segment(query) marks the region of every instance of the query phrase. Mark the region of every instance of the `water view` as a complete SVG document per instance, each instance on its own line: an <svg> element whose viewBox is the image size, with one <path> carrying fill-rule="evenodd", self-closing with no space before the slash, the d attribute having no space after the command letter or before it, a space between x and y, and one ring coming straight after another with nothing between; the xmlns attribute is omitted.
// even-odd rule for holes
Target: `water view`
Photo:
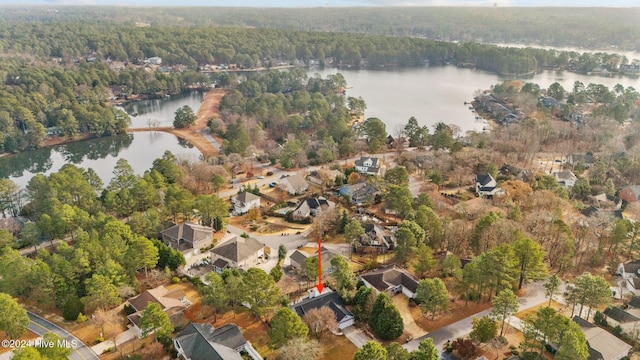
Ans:
<svg viewBox="0 0 640 360"><path fill-rule="evenodd" d="M122 106L122 109L130 115L132 122L130 128L144 128L158 126L164 127L168 126L172 126L175 115L175 111L179 108L186 105L192 108L196 113L202 101L204 93L200 91L192 91L168 98L152 99L129 102Z"/></svg>
<svg viewBox="0 0 640 360"><path fill-rule="evenodd" d="M182 140L171 134L156 131L125 134L112 137L101 138L38 149L0 158L0 177L4 178L8 177L23 188L35 174L42 173L47 175L57 171L65 164L72 163L79 167L94 169L106 185L112 177L112 171L118 159L123 158L127 159L137 174L142 174L152 166L152 162L166 151L170 151L180 159L186 158L196 160L200 157L200 151L189 143Z"/></svg>

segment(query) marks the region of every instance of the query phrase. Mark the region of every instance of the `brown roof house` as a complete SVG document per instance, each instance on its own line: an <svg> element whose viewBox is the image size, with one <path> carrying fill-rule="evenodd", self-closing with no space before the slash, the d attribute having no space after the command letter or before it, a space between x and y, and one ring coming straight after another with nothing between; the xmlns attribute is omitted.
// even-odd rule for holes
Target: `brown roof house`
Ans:
<svg viewBox="0 0 640 360"><path fill-rule="evenodd" d="M179 315L191 305L191 302L187 299L186 294L182 289L170 290L162 286L156 288L147 290L138 295L127 300L127 303L136 311L129 315L128 318L134 326L134 327L140 336L142 332L138 326L142 313L150 303L157 303L167 314L172 320Z"/></svg>
<svg viewBox="0 0 640 360"><path fill-rule="evenodd" d="M211 246L213 241L213 229L209 227L199 225L189 222L185 222L173 226L161 232L163 242L171 247L180 251L188 258L190 256L199 254L201 249L208 246Z"/></svg>
<svg viewBox="0 0 640 360"><path fill-rule="evenodd" d="M418 280L411 274L405 270L393 265L391 265L359 276L367 287L376 289L379 292L402 293L409 298L415 298L418 285Z"/></svg>
<svg viewBox="0 0 640 360"><path fill-rule="evenodd" d="M278 187L282 190L288 193L293 196L299 195L305 193L309 189L309 185L302 175L298 174L288 176L281 178Z"/></svg>
<svg viewBox="0 0 640 360"><path fill-rule="evenodd" d="M620 189L619 194L619 198L630 204L635 202L639 200L640 198L640 185L630 185Z"/></svg>
<svg viewBox="0 0 640 360"><path fill-rule="evenodd" d="M195 360L242 360L241 352L244 352L254 360L262 360L262 358L252 346L250 342L245 339L237 326L233 324L226 324L218 328L214 328L210 323L191 323L180 332L173 341L176 350L180 359Z"/></svg>
<svg viewBox="0 0 640 360"><path fill-rule="evenodd" d="M210 250L212 263L215 271L221 273L227 268L236 268L247 269L260 263L265 254L265 245L254 238L247 238L236 236L230 240L217 246Z"/></svg>

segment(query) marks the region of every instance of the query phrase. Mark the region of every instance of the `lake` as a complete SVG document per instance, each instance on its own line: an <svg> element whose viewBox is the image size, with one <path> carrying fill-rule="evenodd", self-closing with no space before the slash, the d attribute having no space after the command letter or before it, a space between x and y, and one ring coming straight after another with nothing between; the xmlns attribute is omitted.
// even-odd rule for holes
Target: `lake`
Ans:
<svg viewBox="0 0 640 360"><path fill-rule="evenodd" d="M152 126L173 126L176 110L186 105L192 108L195 114L196 113L203 99L204 93L200 91L188 92L168 98L153 99L128 102L120 108L130 115L132 122L130 128L146 128Z"/></svg>
<svg viewBox="0 0 640 360"><path fill-rule="evenodd" d="M387 133L393 134L396 126L404 126L412 115L416 118L420 125L426 125L432 128L438 121L459 126L463 134L467 131L481 131L483 126L481 121L475 120L475 114L463 103L472 101L476 91L489 89L491 86L515 77L505 77L479 70L461 68L451 65L441 66L405 68L365 69L310 69L309 76L319 74L324 78L329 74L342 73L349 87L347 96L362 97L366 103L365 118L378 117L387 125ZM535 82L545 89L554 82L558 82L567 90L571 90L575 81L580 81L587 85L591 83L603 84L611 89L618 83L640 89L640 79L627 77L588 76L569 72L544 71L538 74L520 79L526 82Z"/></svg>
<svg viewBox="0 0 640 360"><path fill-rule="evenodd" d="M19 186L24 187L35 174L42 173L47 175L57 171L66 163L71 163L83 168L92 168L100 177L106 186L112 177L112 172L118 159L123 158L127 159L137 174L142 174L151 167L154 160L162 156L165 151L170 151L180 159L185 158L196 160L201 156L200 151L189 143L177 138L172 134L156 131L131 133L112 137L100 138L43 148L8 156L0 157L0 177L12 179Z"/></svg>
<svg viewBox="0 0 640 360"><path fill-rule="evenodd" d="M508 78L483 71L448 66L384 69L309 69L309 77L317 73L325 78L328 74L342 73L350 87L347 91L348 96L361 97L367 102L366 117L378 117L386 124L388 133L393 134L396 127L405 125L410 116L415 116L421 125L428 125L431 129L438 121L459 126L463 133L470 130L481 131L483 126L464 102L472 102L475 91L484 90ZM136 173L141 174L150 168L154 159L159 158L167 149L179 157L199 158L200 154L198 150L171 134L160 132L137 132L123 136L95 139L31 151L0 158L0 177L8 177L23 187L35 173L49 174L60 169L66 163L72 163L84 168L93 168L107 184L111 178L113 168L120 157L129 161ZM160 126L172 126L175 110L185 105L191 106L195 112L199 107L203 96L203 92L193 92L170 98L132 102L126 105L125 111L139 115L132 117L132 128L147 127L149 121L158 121ZM546 71L521 80L538 83L544 89L554 82L558 82L569 91L575 81L603 84L611 88L618 83L640 89L640 78L588 76L567 72Z"/></svg>

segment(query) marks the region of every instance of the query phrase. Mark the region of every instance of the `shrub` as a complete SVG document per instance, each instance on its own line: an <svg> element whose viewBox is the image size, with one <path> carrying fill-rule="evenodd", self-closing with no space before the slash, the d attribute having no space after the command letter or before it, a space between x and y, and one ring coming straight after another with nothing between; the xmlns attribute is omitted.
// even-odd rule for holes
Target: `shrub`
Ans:
<svg viewBox="0 0 640 360"><path fill-rule="evenodd" d="M95 344L98 344L104 342L104 338L103 337L99 337L95 339Z"/></svg>
<svg viewBox="0 0 640 360"><path fill-rule="evenodd" d="M274 280L276 282L280 281L281 278L283 274L282 275L282 271L279 265L278 265L271 269L270 274L270 275Z"/></svg>
<svg viewBox="0 0 640 360"><path fill-rule="evenodd" d="M76 321L80 313L84 312L84 306L82 302L79 298L75 297L70 297L65 303L62 310L64 319L68 321Z"/></svg>
<svg viewBox="0 0 640 360"><path fill-rule="evenodd" d="M171 281L172 281L173 284L176 284L181 282L181 279L178 277L173 277Z"/></svg>
<svg viewBox="0 0 640 360"><path fill-rule="evenodd" d="M87 321L87 316L85 316L82 312L78 314L76 322L77 321L78 323L82 323L86 321Z"/></svg>

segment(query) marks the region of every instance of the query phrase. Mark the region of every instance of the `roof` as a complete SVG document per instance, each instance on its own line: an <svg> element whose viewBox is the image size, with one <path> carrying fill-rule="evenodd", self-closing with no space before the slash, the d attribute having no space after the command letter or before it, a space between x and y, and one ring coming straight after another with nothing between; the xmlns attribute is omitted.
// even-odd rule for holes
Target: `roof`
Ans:
<svg viewBox="0 0 640 360"><path fill-rule="evenodd" d="M623 265L623 266L625 273L631 273L636 274L640 268L640 260L633 260L635 261L628 262L624 264Z"/></svg>
<svg viewBox="0 0 640 360"><path fill-rule="evenodd" d="M628 185L630 186L626 186L620 189L620 192L626 191L630 191L636 199L640 199L640 185Z"/></svg>
<svg viewBox="0 0 640 360"><path fill-rule="evenodd" d="M375 157L361 157L360 159L356 160L355 161L355 165L358 166L363 167L365 162L367 162L367 160L371 160L371 166L368 167L373 168L377 168L378 166L378 161L379 159Z"/></svg>
<svg viewBox="0 0 640 360"><path fill-rule="evenodd" d="M222 269L226 268L229 264L228 261L227 261L222 258L219 258L215 260L212 265L216 268Z"/></svg>
<svg viewBox="0 0 640 360"><path fill-rule="evenodd" d="M261 199L260 198L260 197L254 194L247 191L246 191L239 194L235 197L234 198L235 201L238 201L244 204L246 204L252 201Z"/></svg>
<svg viewBox="0 0 640 360"><path fill-rule="evenodd" d="M254 238L245 238L237 236L234 240L227 242L212 249L211 252L219 256L237 263L249 257L265 247L264 245Z"/></svg>
<svg viewBox="0 0 640 360"><path fill-rule="evenodd" d="M628 354L632 347L605 330L592 324L581 318L574 316L573 320L581 327L589 346L594 351L589 351L591 355L602 356L594 358L596 359L611 360L618 359Z"/></svg>
<svg viewBox="0 0 640 360"><path fill-rule="evenodd" d="M175 339L180 345L187 358L194 360L207 360L211 359L218 360L240 360L243 358L234 350L244 345L246 341L237 326L232 324L226 324L216 330L208 323L199 324L195 323L190 323L184 330L179 333Z"/></svg>
<svg viewBox="0 0 640 360"><path fill-rule="evenodd" d="M294 175L288 176L282 179L281 178L281 182L286 183L288 183L291 188L296 191L305 190L309 187L307 182L302 175L298 174Z"/></svg>
<svg viewBox="0 0 640 360"><path fill-rule="evenodd" d="M178 240L183 239L187 241L192 243L200 241L205 240L212 235L213 229L209 227L205 226L198 225L190 222L186 222L179 224L175 225L161 232L162 235L167 236L173 239Z"/></svg>
<svg viewBox="0 0 640 360"><path fill-rule="evenodd" d="M299 249L290 255L290 260L293 266L294 262L301 265L305 263L306 259L309 258L317 257L318 251L316 250L311 254L300 249ZM322 255L322 263L326 265L323 267L325 271L331 267L330 263L332 258L337 255L323 246L321 249Z"/></svg>
<svg viewBox="0 0 640 360"><path fill-rule="evenodd" d="M574 180L578 178L569 170L562 170L564 171L554 172L553 175L559 180Z"/></svg>
<svg viewBox="0 0 640 360"><path fill-rule="evenodd" d="M291 262L294 262L298 264L303 264L306 260L308 256L306 253L299 251L301 250L296 250L295 252L291 254L290 258Z"/></svg>
<svg viewBox="0 0 640 360"><path fill-rule="evenodd" d="M385 291L392 287L401 285L414 293L416 292L418 285L418 281L410 274L407 271L392 265L391 267L386 268L361 275L361 278L366 281L378 290L381 291Z"/></svg>
<svg viewBox="0 0 640 360"><path fill-rule="evenodd" d="M635 295L633 295L628 305L635 308L640 308L640 297Z"/></svg>
<svg viewBox="0 0 640 360"><path fill-rule="evenodd" d="M640 319L635 316L616 306L609 306L604 310L603 314L616 321L620 323L624 323L635 322L640 321Z"/></svg>
<svg viewBox="0 0 640 360"><path fill-rule="evenodd" d="M478 174L475 176L475 180L478 185L479 183L481 187L483 187L490 183L490 182L495 180L493 178L490 174L486 173L487 174Z"/></svg>
<svg viewBox="0 0 640 360"><path fill-rule="evenodd" d="M634 277L632 278L628 278L627 280L636 290L640 289L640 278Z"/></svg>
<svg viewBox="0 0 640 360"><path fill-rule="evenodd" d="M144 310L150 302L154 302L160 305L163 309L168 309L174 307L179 307L183 308L187 306L178 299L186 297L186 293L181 289L170 291L163 286L160 286L156 288L147 290L127 301L138 311Z"/></svg>
<svg viewBox="0 0 640 360"><path fill-rule="evenodd" d="M301 318L309 311L313 309L318 309L325 306L329 307L335 313L337 322L339 323L348 317L353 317L353 315L345 306L342 300L336 292L326 292L318 296L308 299L293 305L291 307Z"/></svg>

